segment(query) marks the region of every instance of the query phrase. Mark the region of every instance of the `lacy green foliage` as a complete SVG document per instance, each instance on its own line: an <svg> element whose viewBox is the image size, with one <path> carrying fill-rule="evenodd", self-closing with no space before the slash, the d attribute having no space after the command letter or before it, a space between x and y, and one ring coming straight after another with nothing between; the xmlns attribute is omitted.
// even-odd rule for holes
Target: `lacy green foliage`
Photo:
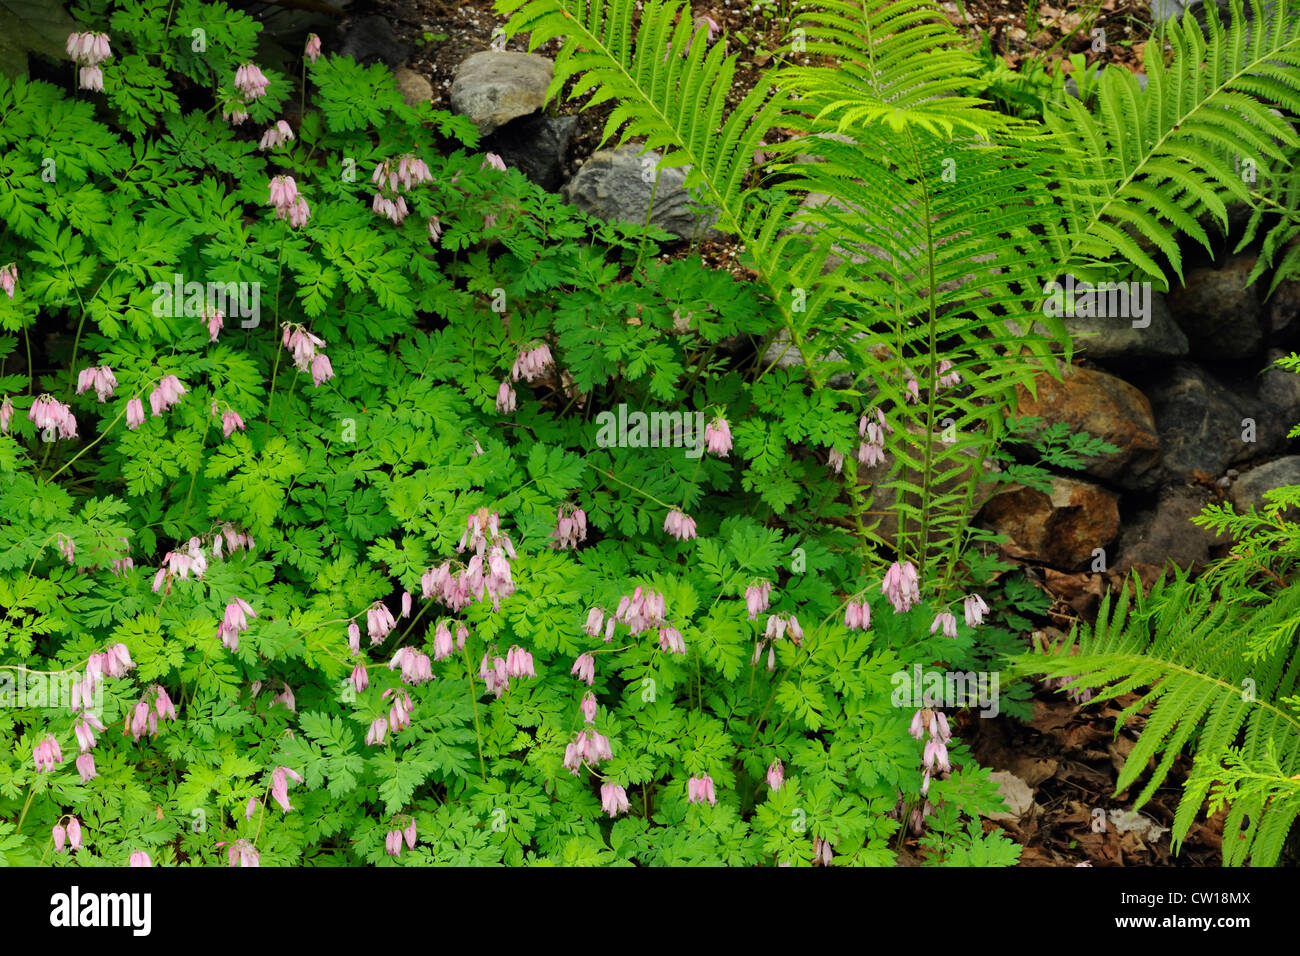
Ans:
<svg viewBox="0 0 1300 956"><path fill-rule="evenodd" d="M1258 0L1251 0L1254 19L1244 17L1241 0L1232 0L1230 24L1221 24L1217 8L1206 7L1208 22L1203 29L1188 10L1183 20L1166 23L1164 37L1173 52L1166 64L1160 43L1148 43L1143 61L1149 83L1144 91L1128 70L1102 70L1097 87L1097 106L1090 110L1072 97L1046 112L1046 124L1059 145L1059 189L1066 217L1061 232L1053 237L1058 259L1065 265L1108 272L1124 262L1161 284L1166 276L1156 257L1162 254L1180 279L1182 259L1175 234L1186 234L1214 253L1198 217L1205 212L1227 233L1227 201L1251 202L1241 160L1280 172L1291 167L1284 148L1300 144L1294 129L1274 108L1300 114L1296 77L1300 62L1300 21L1281 3L1266 17Z"/></svg>
<svg viewBox="0 0 1300 956"><path fill-rule="evenodd" d="M1094 626L1078 626L1066 643L1046 657L1033 654L1018 661L1012 672L1075 678L1071 687L1093 689L1094 699L1104 700L1138 692L1117 719L1117 728L1149 707L1151 711L1115 785L1118 793L1140 780L1151 760L1156 762L1135 803L1139 807L1163 784L1176 757L1186 749L1196 756L1172 827L1175 850L1208 800L1209 813L1227 806L1223 855L1225 865L1276 864L1300 809L1300 683L1296 638L1300 631L1300 586L1294 573L1300 562L1300 526L1293 519L1300 504L1300 486L1270 491L1265 510L1236 514L1228 503L1209 506L1193 522L1235 540L1232 552L1193 581L1185 571L1157 583L1146 596L1127 587L1118 598L1105 597Z"/></svg>
<svg viewBox="0 0 1300 956"><path fill-rule="evenodd" d="M1051 352L1067 341L1058 320L1041 315L1042 283L1071 271L1094 279L1138 272L1166 285L1159 255L1180 275L1177 232L1207 243L1200 213L1226 223L1225 200L1249 194L1223 150L1230 147L1279 164L1296 135L1272 107L1293 111L1299 84L1295 31L1282 11L1250 28L1236 7L1230 29L1212 17L1204 34L1192 18L1169 29L1173 55L1166 66L1158 43L1147 46L1150 85L1144 93L1126 70L1107 70L1086 85L1090 106L1059 93L1043 100L1041 122L1013 120L963 92L980 86L983 64L934 3L827 0L796 5L786 53L827 65L780 67L729 114L724 103L736 59L717 44L709 50L680 3L576 0L501 0L513 32L528 32L530 45L563 39L552 88L618 101L604 132L621 143L635 137L665 154L668 165L692 164L686 185L720 214L719 226L737 235L780 311L784 348L798 350L814 387L848 372L846 393L886 409L895 428L886 441L888 473L864 485L848 467L859 538L926 561L939 554L948 570L969 542L968 513L984 475L978 465L1003 439L1016 387L1057 368ZM938 388L941 362L963 377L961 388ZM873 516L875 499L897 514L889 533ZM951 424L956 440L929 440ZM912 381L925 397L908 402ZM799 136L770 136L778 128Z"/></svg>
<svg viewBox="0 0 1300 956"><path fill-rule="evenodd" d="M484 169L467 121L404 103L386 72L332 56L275 72L244 129L220 119L236 68L259 54L257 23L218 4L94 1L79 9L80 23L113 35L103 98L26 80L0 81L1 264L17 263L16 295L0 297L0 394L15 406L0 453L0 858L12 863L122 863L142 849L158 864L224 864L222 845L251 840L266 865L809 863L816 839L833 845L835 863L888 864L921 779L919 747L889 692L894 674L939 660L966 667L987 659L964 624L955 640L929 634L936 598L897 616L876 596L871 632L844 630L844 598L869 584L838 479L794 442L851 448L861 404L744 362L729 343L739 335L759 346L789 319L789 304L688 259L640 266L644 232L584 218L512 173ZM362 640L371 686L353 689L346 626L379 601L395 611L428 569L453 558L470 514L494 510L517 548L512 596L455 612L426 599L375 647ZM944 801L929 861L1012 863L1016 849L968 824L1000 803L987 775L954 740L952 780L934 780L930 798ZM601 447L599 414L622 405L726 415L745 454L691 459L679 448ZM49 678L81 676L90 656L121 642L138 666L105 682L95 778L83 782L74 768L74 716ZM155 309L155 282L259 282L260 322L229 317L214 344L202 317ZM621 627L608 645L582 631L589 606L612 608L637 586L660 591L688 652L675 656ZM406 194L412 214L399 226L369 211L373 168L406 152L426 160L434 180ZM609 738L614 757L575 775L562 765L587 687L569 672L580 652L595 652L595 730ZM766 619L749 620L742 594L755 579L774 583L772 613L798 614L805 636L751 662ZM402 647L432 653L438 623L467 626L465 650L433 664L434 680L408 687L387 664ZM522 349L548 341L559 367L532 385L517 381L518 411L498 415L493 397ZM324 341L335 375L318 387L283 354L282 324L303 323ZM515 679L500 698L485 692L478 661L518 645L533 654L537 677ZM43 442L28 413L41 393L72 405L79 437ZM153 736L123 733L153 684L165 688L179 713ZM150 393L169 374L189 389L176 406L127 429L127 401ZM266 205L271 176L291 174L312 215L293 229ZM584 507L592 530L578 551L551 549L557 507ZM152 583L164 557L195 539L208 558L206 573ZM411 725L366 745L366 731L404 689L412 698ZM295 141L264 153L255 148L260 131L305 101ZM68 812L82 819L87 848L70 856L53 853L50 828ZM110 365L119 385L107 401L73 393L81 368ZM232 652L217 629L234 596L257 612ZM698 521L699 539L678 542L661 531L668 507L683 507ZM600 783L624 785L632 812L613 821L601 810ZM301 775L286 813L267 794L278 766ZM385 853L386 834L415 820L420 842L396 858ZM65 759L48 773L34 772L33 751L53 735ZM688 805L687 778L711 776L718 805ZM256 539L252 548L214 553L213 537L227 527ZM763 776L773 759L785 761L785 785L772 792ZM735 208L739 223L765 216L755 196ZM224 411L236 411L248 427L222 436ZM206 53L191 51L191 29L207 29ZM440 217L441 241L429 244L428 217Z"/></svg>

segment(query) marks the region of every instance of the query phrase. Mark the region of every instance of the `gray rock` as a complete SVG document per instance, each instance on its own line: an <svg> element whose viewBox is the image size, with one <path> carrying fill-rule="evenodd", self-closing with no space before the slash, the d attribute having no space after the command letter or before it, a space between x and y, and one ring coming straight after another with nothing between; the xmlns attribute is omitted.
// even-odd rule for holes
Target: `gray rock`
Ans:
<svg viewBox="0 0 1300 956"><path fill-rule="evenodd" d="M485 136L511 120L536 112L544 106L546 92L553 77L554 62L544 56L507 51L487 50L471 55L458 66L450 91L452 111L470 118Z"/></svg>
<svg viewBox="0 0 1300 956"><path fill-rule="evenodd" d="M1186 334L1192 356L1217 360L1245 358L1259 352L1264 340L1262 308L1255 287L1247 285L1246 280L1257 259L1253 254L1233 257L1218 267L1195 268L1187 273L1182 287L1171 292L1167 303L1175 319Z"/></svg>
<svg viewBox="0 0 1300 956"><path fill-rule="evenodd" d="M561 185L565 160L578 118L572 116L554 117L536 114L515 119L501 127L481 142L481 149L499 154L509 167L518 169L530 180L545 189L554 191Z"/></svg>
<svg viewBox="0 0 1300 956"><path fill-rule="evenodd" d="M393 68L405 62L412 48L398 39L389 21L381 16L375 15L358 18L340 32L342 37L337 46L339 55L351 56L360 65L371 65L382 62Z"/></svg>
<svg viewBox="0 0 1300 956"><path fill-rule="evenodd" d="M1189 347L1187 337L1173 320L1165 298L1162 294L1152 291L1150 301L1149 325L1144 328L1134 327L1132 318L1062 317L1062 321L1083 358L1119 364L1153 358L1178 358L1188 355Z"/></svg>
<svg viewBox="0 0 1300 956"><path fill-rule="evenodd" d="M423 103L428 103L433 97L433 88L431 82L424 76L404 66L397 68L394 72L394 78L406 104L413 107Z"/></svg>
<svg viewBox="0 0 1300 956"><path fill-rule="evenodd" d="M1253 408L1257 422L1256 442L1262 455L1286 451L1291 445L1287 436L1291 429L1300 423L1300 375L1274 366L1268 368L1259 376ZM1271 359L1282 353L1270 353Z"/></svg>
<svg viewBox="0 0 1300 956"><path fill-rule="evenodd" d="M1262 511L1267 503L1263 493L1277 488L1300 485L1300 456L1287 456L1259 466L1241 476L1231 487L1229 498L1237 512L1244 513L1252 508ZM1283 513L1290 521L1300 520L1295 508L1290 508Z"/></svg>
<svg viewBox="0 0 1300 956"><path fill-rule="evenodd" d="M1300 313L1300 282L1293 280L1285 280L1280 282L1268 301L1269 313L1269 328L1272 333L1286 333L1294 329L1296 320Z"/></svg>
<svg viewBox="0 0 1300 956"><path fill-rule="evenodd" d="M688 171L684 167L659 170L656 188L656 168L662 156L655 152L642 152L643 146L627 145L614 150L600 150L593 154L561 191L564 200L593 215L606 220L645 224L653 193L653 205L648 222L682 238L719 234L711 228L718 214L692 211L699 206L683 186Z"/></svg>
<svg viewBox="0 0 1300 956"><path fill-rule="evenodd" d="M1209 490L1199 486L1182 485L1163 489L1153 509L1141 512L1132 520L1125 522L1120 535L1115 569L1124 573L1138 563L1160 567L1171 561L1182 568L1203 564L1211 559L1213 548L1231 543L1225 536L1217 536L1208 530L1192 524L1191 519L1216 499Z"/></svg>
<svg viewBox="0 0 1300 956"><path fill-rule="evenodd" d="M1238 398L1200 367L1182 360L1162 372L1143 389L1151 403L1163 456L1159 476L1164 480L1181 480L1189 477L1195 469L1217 477L1229 464L1252 457L1254 446L1243 440L1243 419L1251 417Z"/></svg>

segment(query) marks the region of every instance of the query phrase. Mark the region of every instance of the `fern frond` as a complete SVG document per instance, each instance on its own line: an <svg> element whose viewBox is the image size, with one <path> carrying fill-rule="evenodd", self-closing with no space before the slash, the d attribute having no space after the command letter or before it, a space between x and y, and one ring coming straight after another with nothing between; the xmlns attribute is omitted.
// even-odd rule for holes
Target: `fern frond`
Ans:
<svg viewBox="0 0 1300 956"><path fill-rule="evenodd" d="M1072 687L1094 689L1094 700L1112 699L1136 690L1138 696L1117 718L1117 727L1150 707L1146 723L1116 782L1116 792L1130 788L1153 760L1156 764L1134 804L1140 808L1162 784L1178 754L1190 747L1201 766L1221 767L1231 752L1251 766L1276 756L1278 771L1288 776L1300 773L1300 715L1282 702L1297 691L1296 635L1294 625L1286 641L1267 656L1250 656L1253 635L1282 625L1300 600L1300 583L1286 587L1279 599L1243 608L1238 595L1219 592L1191 582L1182 570L1168 583L1158 583L1147 597L1134 599L1128 588L1114 602L1109 595L1103 600L1095 625L1077 627L1064 647L1048 656L1033 654L1016 660L1012 673L1075 677ZM1171 833L1176 850L1219 777L1207 770L1189 777ZM1271 837L1256 853L1281 845ZM1234 807L1230 821L1248 812Z"/></svg>
<svg viewBox="0 0 1300 956"><path fill-rule="evenodd" d="M1161 253L1181 279L1181 251L1169 233L1172 226L1210 249L1209 237L1196 218L1207 211L1227 232L1227 201L1251 202L1250 192L1240 172L1240 161L1248 159L1261 169L1282 170L1290 163L1285 150L1300 141L1288 122L1270 108L1277 107L1293 115L1300 111L1300 19L1287 14L1284 1L1266 18L1257 0L1252 0L1253 21L1244 15L1241 0L1232 0L1230 23L1225 26L1212 8L1203 29L1190 14L1167 24L1166 38L1174 53L1167 66L1159 43L1148 44L1145 53L1146 89L1126 70L1109 68L1100 74L1096 109L1091 112L1076 100L1047 109L1046 122L1059 148L1059 189L1066 216L1061 230L1053 234L1057 262L1065 268L1104 269L1116 258L1163 284L1164 276L1155 256Z"/></svg>

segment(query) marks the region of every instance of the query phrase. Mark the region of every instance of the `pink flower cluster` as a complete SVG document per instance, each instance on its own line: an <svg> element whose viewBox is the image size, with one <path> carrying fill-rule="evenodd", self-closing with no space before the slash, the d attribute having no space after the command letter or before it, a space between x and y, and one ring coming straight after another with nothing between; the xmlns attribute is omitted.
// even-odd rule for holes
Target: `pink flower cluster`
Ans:
<svg viewBox="0 0 1300 956"><path fill-rule="evenodd" d="M765 612L770 605L771 582L764 580L760 580L751 583L746 589L745 594L746 604L749 620L755 621L760 613Z"/></svg>
<svg viewBox="0 0 1300 956"><path fill-rule="evenodd" d="M576 549L579 542L584 541L586 537L587 525L585 512L580 508L562 505L557 511L557 518L556 527L552 536L552 547L558 550L571 549ZM564 514L567 507L568 515Z"/></svg>
<svg viewBox="0 0 1300 956"><path fill-rule="evenodd" d="M268 128L263 135L258 146L259 152L275 148L287 142L294 140L295 136L291 128L285 120L278 120L274 126Z"/></svg>
<svg viewBox="0 0 1300 956"><path fill-rule="evenodd" d="M548 346L544 343L531 349L525 349L520 352L512 366L510 378L514 381L518 381L522 378L529 383L533 383L543 376L554 364L554 359Z"/></svg>
<svg viewBox="0 0 1300 956"><path fill-rule="evenodd" d="M512 646L505 657L492 657L486 651L480 664L480 675L489 691L499 698L505 693L512 678L536 677L533 657L529 652L517 646Z"/></svg>
<svg viewBox="0 0 1300 956"><path fill-rule="evenodd" d="M601 785L600 789L602 808L612 818L629 811L630 807L625 788L618 784L607 783Z"/></svg>
<svg viewBox="0 0 1300 956"><path fill-rule="evenodd" d="M480 166L480 169L489 168L504 172L507 170L507 166L501 157L497 154L493 152L487 152Z"/></svg>
<svg viewBox="0 0 1300 956"><path fill-rule="evenodd" d="M944 359L937 364L938 384L941 387L954 387L960 384L962 379L960 373L952 370L953 366L951 361Z"/></svg>
<svg viewBox="0 0 1300 956"><path fill-rule="evenodd" d="M232 409L228 408L222 415L222 428L223 438L227 439L237 430L241 431L246 430L246 425L241 416ZM216 413L214 402L214 414Z"/></svg>
<svg viewBox="0 0 1300 956"><path fill-rule="evenodd" d="M710 775L689 778L687 791L688 803L702 803L706 802L715 806L717 801L714 789L714 783Z"/></svg>
<svg viewBox="0 0 1300 956"><path fill-rule="evenodd" d="M18 280L18 274L16 263L12 262L0 268L0 290L3 290L12 301Z"/></svg>
<svg viewBox="0 0 1300 956"><path fill-rule="evenodd" d="M411 187L432 181L433 177L426 163L412 154L404 154L396 160L386 159L377 166L372 176L372 183L379 188L372 200L372 211L387 218L396 225L400 224L410 212L401 193L410 191Z"/></svg>
<svg viewBox="0 0 1300 956"><path fill-rule="evenodd" d="M106 651L90 655L87 661L85 675L81 681L74 682L71 688L71 705L74 712L74 734L81 752L75 762L83 784L97 776L94 758L90 752L97 743L96 731L103 732L106 728L95 712L95 698L104 674L113 677L121 677L135 666L124 643L110 646Z"/></svg>
<svg viewBox="0 0 1300 956"><path fill-rule="evenodd" d="M883 580L881 590L894 607L895 613L906 612L920 600L918 575L915 566L908 562L894 562L887 570Z"/></svg>
<svg viewBox="0 0 1300 956"><path fill-rule="evenodd" d="M157 387L150 393L149 398L152 415L156 417L161 416L163 412L179 402L182 395L186 394L188 390L174 374L168 374L161 379Z"/></svg>
<svg viewBox="0 0 1300 956"><path fill-rule="evenodd" d="M232 598L226 606L222 622L218 627L217 636L225 647L232 651L236 651L239 645L238 634L249 627L247 619L250 616L256 618L257 614L246 602L237 596Z"/></svg>
<svg viewBox="0 0 1300 956"><path fill-rule="evenodd" d="M495 401L497 412L501 414L511 414L517 409L517 396L509 381L505 379L499 386Z"/></svg>
<svg viewBox="0 0 1300 956"><path fill-rule="evenodd" d="M930 634L932 635L941 630L945 637L955 639L957 636L956 628L957 624L955 616L949 612L940 612L936 616L930 628Z"/></svg>
<svg viewBox="0 0 1300 956"><path fill-rule="evenodd" d="M307 40L304 51L304 55L310 62L314 63L321 54L321 39L316 33L310 33Z"/></svg>
<svg viewBox="0 0 1300 956"><path fill-rule="evenodd" d="M76 394L79 395L94 387L98 401L102 403L111 397L118 383L109 366L97 367L93 366L82 370L79 374Z"/></svg>
<svg viewBox="0 0 1300 956"><path fill-rule="evenodd" d="M575 661L571 669L571 673L589 686L594 685L595 669L595 659L592 653L588 652L580 655Z"/></svg>
<svg viewBox="0 0 1300 956"><path fill-rule="evenodd" d="M260 854L249 839L241 839L231 843L227 849L227 858L229 867L251 868L260 866ZM225 845L224 841L216 845L218 849Z"/></svg>
<svg viewBox="0 0 1300 956"><path fill-rule="evenodd" d="M29 418L36 427L43 432L55 434L60 438L76 437L77 424L69 406L58 401L46 393L35 399L29 411Z"/></svg>
<svg viewBox="0 0 1300 956"><path fill-rule="evenodd" d="M704 438L707 451L720 457L727 457L733 445L732 436L727 421L719 416L705 428Z"/></svg>
<svg viewBox="0 0 1300 956"><path fill-rule="evenodd" d="M862 440L859 445L857 455L858 461L866 467L871 467L885 462L884 441L884 431L891 430L885 420L882 412L877 407L876 412L877 421L872 422L865 413L859 420L859 434Z"/></svg>
<svg viewBox="0 0 1300 956"><path fill-rule="evenodd" d="M833 858L832 845L830 841L815 836L813 843L813 851L814 855L812 861L815 865L830 866Z"/></svg>
<svg viewBox="0 0 1300 956"><path fill-rule="evenodd" d="M79 88L99 92L103 92L103 75L99 64L113 56L108 35L103 33L88 32L78 33L74 32L68 35L65 49L67 54L79 67Z"/></svg>
<svg viewBox="0 0 1300 956"><path fill-rule="evenodd" d="M82 832L80 822L76 816L68 816L66 826L62 823L63 817L52 829L52 837L56 853L63 853L65 848L65 841L69 851L77 851L82 849Z"/></svg>
<svg viewBox="0 0 1300 956"><path fill-rule="evenodd" d="M295 367L302 372L310 372L314 386L318 387L334 377L332 364L323 351L317 351L325 346L325 342L302 326L294 323L286 323L282 335L282 344L291 353Z"/></svg>
<svg viewBox="0 0 1300 956"><path fill-rule="evenodd" d="M269 195L268 204L274 207L278 219L286 220L291 228L299 228L307 222L310 216L310 210L304 197L299 194L293 176L281 175L271 178L269 185Z"/></svg>
<svg viewBox="0 0 1300 956"><path fill-rule="evenodd" d="M604 642L611 642L617 621L613 615L606 620L604 608L598 606L589 609L588 616L583 628L584 633L593 638L599 636L603 627L604 633Z"/></svg>
<svg viewBox="0 0 1300 956"><path fill-rule="evenodd" d="M927 707L919 710L915 713L908 731L919 742L928 735L923 751L923 774L920 795L927 796L933 774L940 774L945 778L951 771L946 744L951 740L950 728L945 715L940 711Z"/></svg>
<svg viewBox="0 0 1300 956"><path fill-rule="evenodd" d="M664 595L658 592L644 592L638 585L632 595L621 597L614 616L617 621L627 624L633 637L664 623L666 611Z"/></svg>
<svg viewBox="0 0 1300 956"><path fill-rule="evenodd" d="M865 630L870 628L870 605L864 598L859 600L849 601L845 609L844 625L849 630Z"/></svg>
<svg viewBox="0 0 1300 956"><path fill-rule="evenodd" d="M222 559L223 543L227 552L233 554L241 550L252 550L255 545L253 537L243 532L236 530L231 523L225 522L215 535L211 546L214 558Z"/></svg>
<svg viewBox="0 0 1300 956"><path fill-rule="evenodd" d="M258 67L250 62L237 68L233 84L236 90L249 102L265 95L270 82Z"/></svg>
<svg viewBox="0 0 1300 956"><path fill-rule="evenodd" d="M394 857L399 856L404 841L407 849L413 849L417 839L416 821L412 818L405 828L390 830L385 837L385 852Z"/></svg>
<svg viewBox="0 0 1300 956"><path fill-rule="evenodd" d="M462 553L468 548L474 551L464 570L455 576L451 575L449 562L421 577L425 597L440 596L454 611L466 606L470 593L479 601L490 599L495 610L499 610L501 600L513 594L515 587L511 575L509 561L518 558L509 536L501 532L498 513L481 508L467 517L467 527L456 549Z"/></svg>
<svg viewBox="0 0 1300 956"><path fill-rule="evenodd" d="M671 509L664 522L664 531L681 540L688 540L696 538L696 522L678 509Z"/></svg>
<svg viewBox="0 0 1300 956"><path fill-rule="evenodd" d="M177 721L175 706L161 685L154 684L147 688L141 699L129 713L124 724L124 737L128 731L136 742L145 735L152 737L157 735L159 718ZM149 705L152 694L152 707Z"/></svg>
<svg viewBox="0 0 1300 956"><path fill-rule="evenodd" d="M202 578L208 567L208 561L203 551L201 539L197 536L191 538L181 550L166 553L161 566L153 579L152 590L157 593L161 588L165 580L169 581L174 577L187 578L191 572L197 578Z"/></svg>
<svg viewBox="0 0 1300 956"><path fill-rule="evenodd" d="M788 636L796 646L800 646L803 638L803 630L794 614L775 614L768 617L763 637L758 640L751 661L751 666L757 666L761 660L764 648L767 647L768 652L767 669L774 672L776 666L775 643Z"/></svg>
<svg viewBox="0 0 1300 956"><path fill-rule="evenodd" d="M372 646L380 644L396 626L396 621L391 612L382 602L376 602L366 610L367 620L367 633ZM359 643L353 647L354 652L359 650ZM350 629L350 638L352 633Z"/></svg>
<svg viewBox="0 0 1300 956"><path fill-rule="evenodd" d="M608 738L590 728L579 731L573 742L567 745L562 765L574 775L578 774L580 768L586 763L596 765L602 760L612 759L612 751Z"/></svg>
<svg viewBox="0 0 1300 956"><path fill-rule="evenodd" d="M391 696L393 701L387 719L379 717L372 721L365 739L365 745L381 745L390 728L394 733L410 727L410 716L413 711L413 703L407 691L403 689L400 694L390 687L381 695L381 699L387 699Z"/></svg>
<svg viewBox="0 0 1300 956"><path fill-rule="evenodd" d="M63 762L63 754L56 738L52 735L48 735L33 748L33 758L36 772L43 773L52 771L55 766Z"/></svg>
<svg viewBox="0 0 1300 956"><path fill-rule="evenodd" d="M454 644L450 625L444 620L437 625L434 636L434 660L439 661L449 658L454 650L463 650L468 633L467 629L464 624L457 622L456 629L456 638Z"/></svg>
<svg viewBox="0 0 1300 956"><path fill-rule="evenodd" d="M425 654L410 647L401 647L389 663L390 670L400 667L402 681L407 684L416 685L424 683L433 679L430 658Z"/></svg>
<svg viewBox="0 0 1300 956"><path fill-rule="evenodd" d="M989 611L988 607L980 596L975 593L966 597L964 601L964 615L967 626L978 627L983 623L983 618Z"/></svg>

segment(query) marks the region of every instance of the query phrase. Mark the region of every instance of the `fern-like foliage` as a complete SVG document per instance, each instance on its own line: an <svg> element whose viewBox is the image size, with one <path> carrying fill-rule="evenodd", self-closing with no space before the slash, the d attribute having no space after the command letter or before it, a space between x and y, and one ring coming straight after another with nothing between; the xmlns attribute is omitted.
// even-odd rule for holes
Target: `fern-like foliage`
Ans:
<svg viewBox="0 0 1300 956"><path fill-rule="evenodd" d="M1165 38L1173 52L1167 64L1160 43L1150 42L1145 49L1146 90L1128 70L1104 69L1098 79L1096 108L1090 111L1074 98L1046 111L1046 125L1058 142L1057 183L1065 218L1053 235L1054 259L1065 269L1110 273L1117 263L1136 269L1158 284L1166 279L1156 256L1161 254L1181 278L1182 259L1174 234L1185 233L1213 252L1200 218L1206 212L1227 232L1227 202L1251 202L1250 168L1284 171L1289 165L1286 147L1295 147L1300 140L1281 112L1300 115L1300 22L1281 3L1266 17L1258 0L1251 0L1254 17L1245 17L1241 0L1233 0L1228 25L1221 22L1214 4L1206 5L1207 23L1203 28L1190 13L1165 25Z"/></svg>
<svg viewBox="0 0 1300 956"><path fill-rule="evenodd" d="M1214 577L1193 582L1181 571L1169 583L1159 582L1146 597L1127 589L1116 599L1104 599L1094 626L1079 626L1064 645L1048 656L1032 654L1017 661L1012 672L1075 678L1071 687L1093 689L1094 701L1139 692L1117 720L1117 726L1151 708L1145 725L1116 782L1117 793L1134 785L1154 758L1156 764L1135 802L1140 808L1163 783L1176 757L1187 747L1197 755L1171 830L1175 851L1209 797L1211 812L1226 804L1224 863L1275 864L1300 807L1293 778L1300 773L1300 709L1296 619L1300 609L1300 583L1289 583L1266 594L1258 588L1237 589ZM1252 574L1240 551L1225 564L1241 566L1232 573ZM1300 526L1289 526L1290 548L1300 553ZM1261 653L1261 635L1267 635L1267 653Z"/></svg>

